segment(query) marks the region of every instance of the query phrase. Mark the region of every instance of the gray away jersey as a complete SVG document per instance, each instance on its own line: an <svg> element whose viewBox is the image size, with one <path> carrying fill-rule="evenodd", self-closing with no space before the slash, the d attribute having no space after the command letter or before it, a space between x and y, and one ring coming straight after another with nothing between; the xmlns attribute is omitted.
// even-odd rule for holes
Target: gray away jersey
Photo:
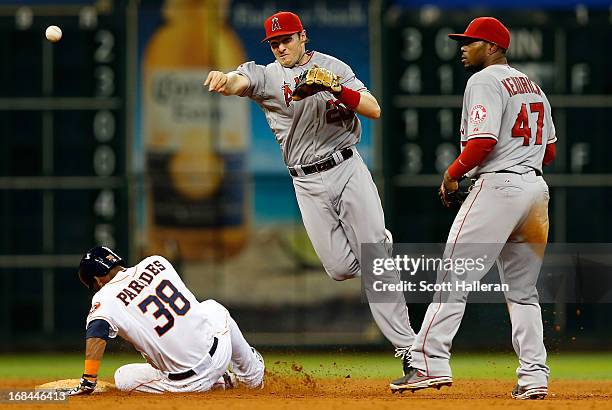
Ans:
<svg viewBox="0 0 612 410"><path fill-rule="evenodd" d="M348 65L336 58L322 53L312 51L307 53L310 57L305 64L286 68L276 61L265 66L249 62L240 65L236 71L248 78L250 85L242 96L251 97L264 111L266 119L280 146L285 164L289 166L309 164L331 155L335 151L351 146L359 142L361 134L361 124L356 114L337 101L334 95L328 92L321 92L300 101L293 101L291 97L299 75L315 65L329 70L340 77L340 84L357 91L361 91L367 89L355 75Z"/></svg>
<svg viewBox="0 0 612 410"><path fill-rule="evenodd" d="M483 173L507 170L522 173L535 169L542 172L542 162L547 144L556 142L555 129L552 118L550 105L542 89L521 72L507 65L492 65L474 74L467 83L463 101L461 125L461 143L462 149L471 138L495 138L497 142L492 151L481 164L472 170L468 175L473 176Z"/></svg>

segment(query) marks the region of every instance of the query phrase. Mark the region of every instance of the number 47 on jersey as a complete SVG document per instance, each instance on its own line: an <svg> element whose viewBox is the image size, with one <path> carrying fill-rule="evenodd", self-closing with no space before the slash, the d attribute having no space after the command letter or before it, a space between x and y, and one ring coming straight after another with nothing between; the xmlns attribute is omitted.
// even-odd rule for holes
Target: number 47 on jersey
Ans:
<svg viewBox="0 0 612 410"><path fill-rule="evenodd" d="M523 138L523 146L528 146L531 138L531 129L529 123L529 114L527 110L527 104L523 102L512 130L512 137ZM544 105L541 101L537 103L529 103L529 109L532 114L537 114L537 119L536 121L537 127L534 145L542 145L542 131L544 119Z"/></svg>

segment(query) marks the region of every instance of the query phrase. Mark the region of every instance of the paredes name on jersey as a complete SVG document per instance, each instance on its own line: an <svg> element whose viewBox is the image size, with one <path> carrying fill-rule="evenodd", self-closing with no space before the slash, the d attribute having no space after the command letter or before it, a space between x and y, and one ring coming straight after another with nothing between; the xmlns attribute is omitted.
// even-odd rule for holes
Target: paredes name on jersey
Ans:
<svg viewBox="0 0 612 410"><path fill-rule="evenodd" d="M129 306L130 302L140 294L144 288L152 283L154 277L166 269L166 267L159 260L155 260L150 264L146 266L144 271L134 280L133 280L120 292L115 296L123 302L125 306Z"/></svg>

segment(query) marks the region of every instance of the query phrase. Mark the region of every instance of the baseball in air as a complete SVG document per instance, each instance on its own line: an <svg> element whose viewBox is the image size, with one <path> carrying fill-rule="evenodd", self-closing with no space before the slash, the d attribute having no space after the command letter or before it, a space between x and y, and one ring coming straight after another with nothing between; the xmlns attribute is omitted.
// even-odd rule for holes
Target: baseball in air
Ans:
<svg viewBox="0 0 612 410"><path fill-rule="evenodd" d="M60 40L62 36L62 32L61 29L57 26L54 25L47 27L45 34L46 38L50 41L52 42L56 42Z"/></svg>

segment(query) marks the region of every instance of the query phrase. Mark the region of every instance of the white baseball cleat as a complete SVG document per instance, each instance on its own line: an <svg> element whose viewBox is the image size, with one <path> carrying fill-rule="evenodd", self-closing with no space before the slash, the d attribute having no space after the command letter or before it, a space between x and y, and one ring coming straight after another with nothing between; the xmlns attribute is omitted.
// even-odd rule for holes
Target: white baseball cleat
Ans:
<svg viewBox="0 0 612 410"><path fill-rule="evenodd" d="M537 399L544 399L547 395L548 391L547 387L543 386L542 387L526 388L521 387L517 384L514 388L511 393L511 397L518 400Z"/></svg>

